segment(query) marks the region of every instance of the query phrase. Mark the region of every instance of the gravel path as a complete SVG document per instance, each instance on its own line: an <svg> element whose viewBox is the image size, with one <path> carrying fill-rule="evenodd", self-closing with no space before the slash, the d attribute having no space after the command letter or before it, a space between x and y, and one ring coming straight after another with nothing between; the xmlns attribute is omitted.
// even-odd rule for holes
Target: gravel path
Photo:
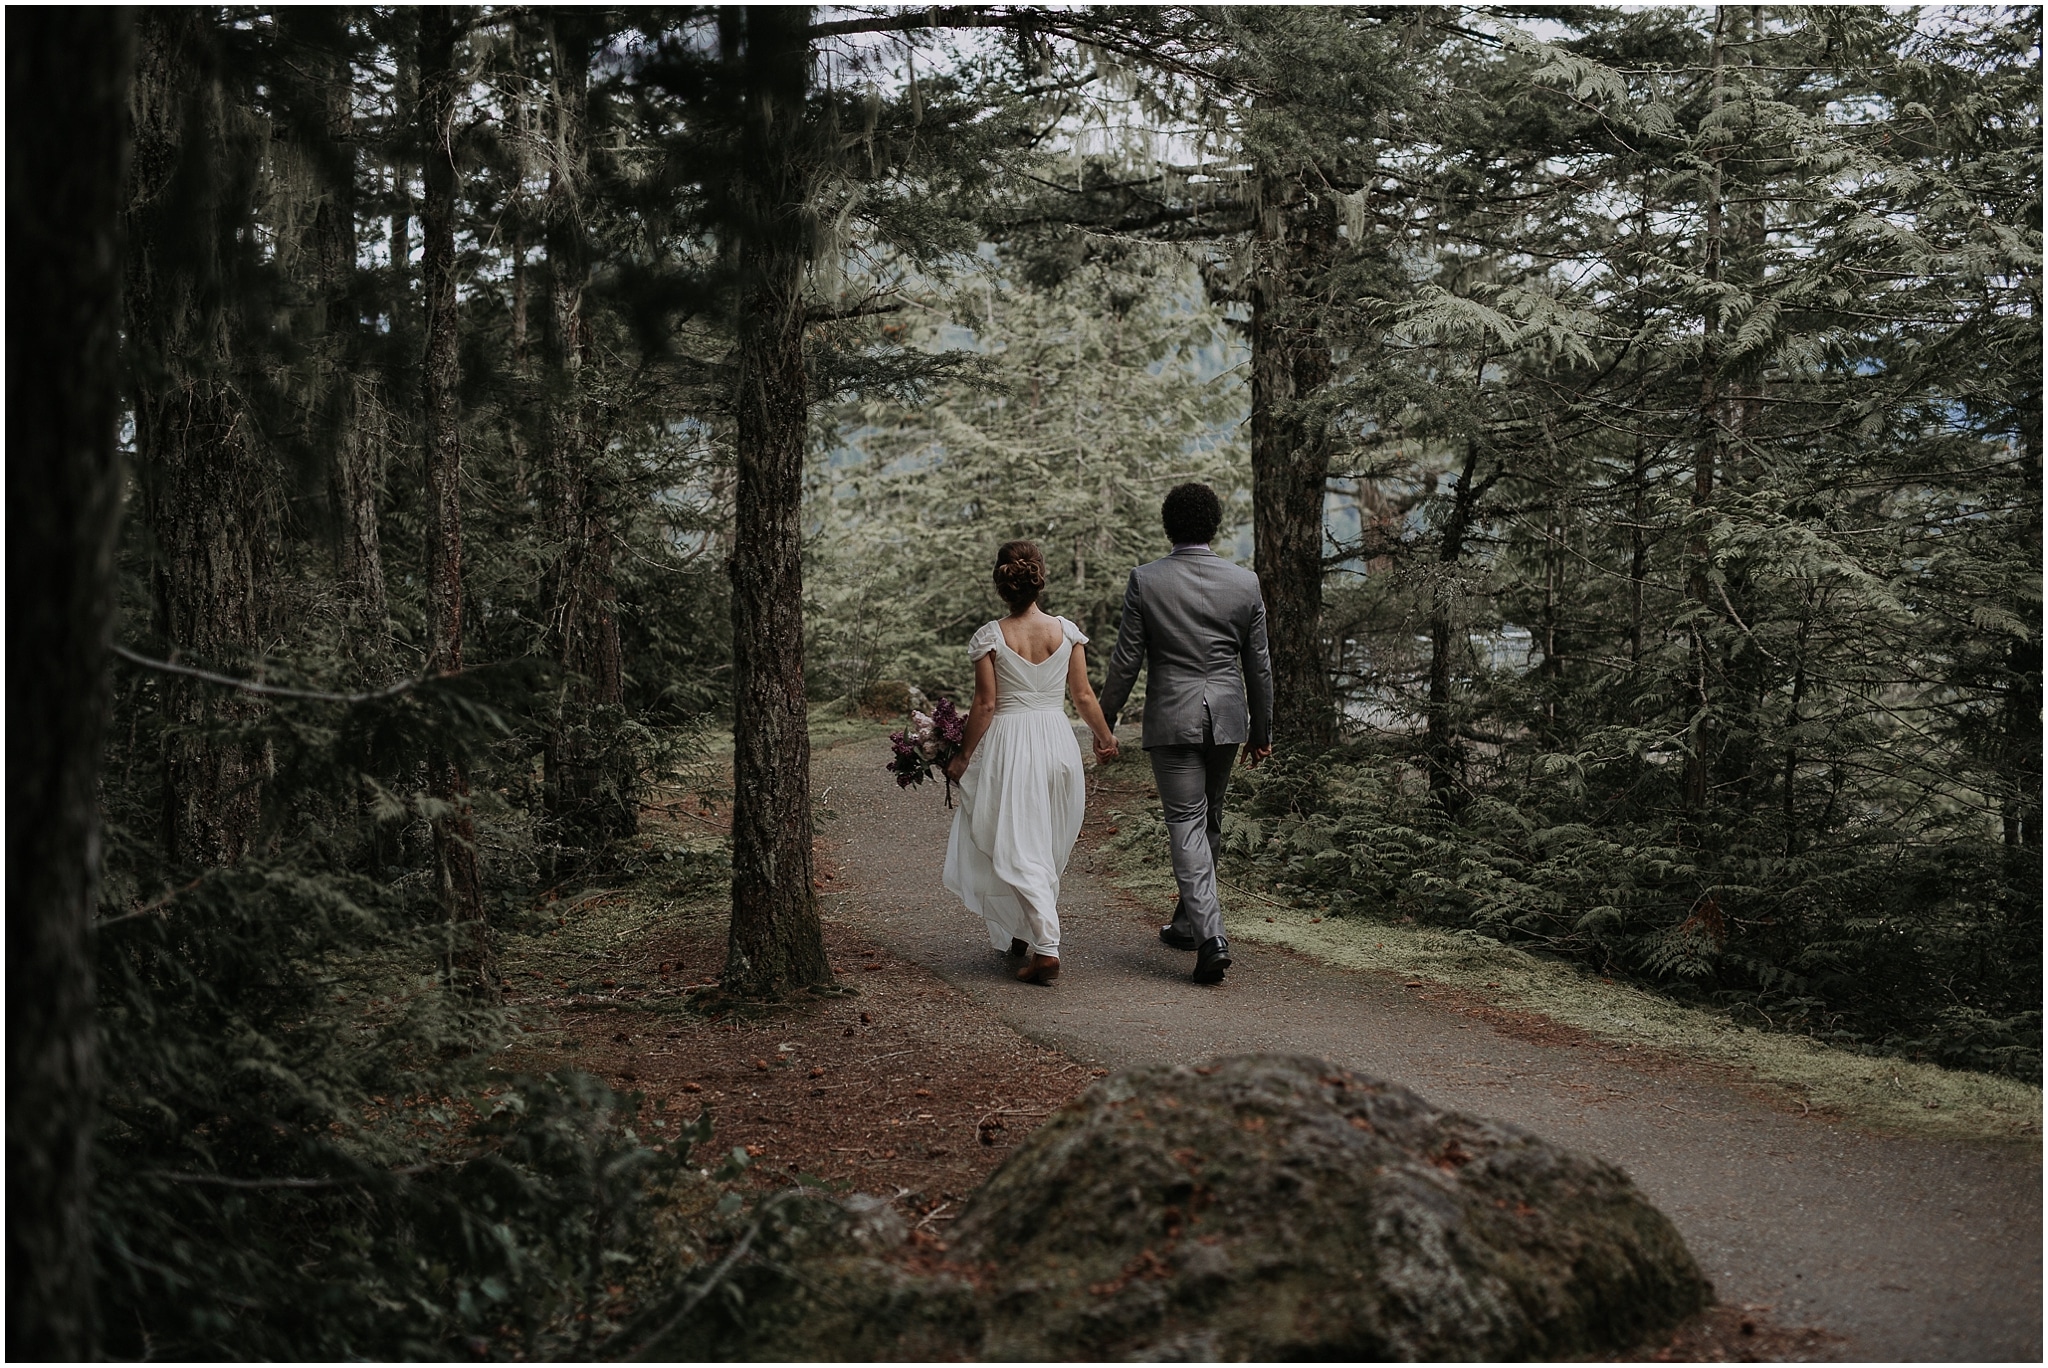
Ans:
<svg viewBox="0 0 2048 1368"><path fill-rule="evenodd" d="M818 754L814 785L836 817L823 829L847 891L829 896L832 913L937 974L1026 1034L1089 1064L1110 1067L1256 1050L1301 1050L1402 1083L1449 1107L1504 1119L1621 1164L1678 1225L1726 1303L1746 1307L1780 1326L1814 1326L1840 1337L1839 1355L1851 1359L2039 1361L2042 1349L2042 1179L2039 1154L2027 1148L1895 1139L1784 1112L1715 1074L1555 1032L1503 1027L1393 977L1339 969L1273 948L1236 946L1237 965L1221 987L1200 988L1187 978L1194 957L1170 952L1155 939L1166 909L1143 907L1095 873L1087 850L1077 851L1064 889L1062 979L1050 990L1010 982L978 923L939 884L949 814L933 789L898 791L883 773L887 743L861 742Z"/></svg>

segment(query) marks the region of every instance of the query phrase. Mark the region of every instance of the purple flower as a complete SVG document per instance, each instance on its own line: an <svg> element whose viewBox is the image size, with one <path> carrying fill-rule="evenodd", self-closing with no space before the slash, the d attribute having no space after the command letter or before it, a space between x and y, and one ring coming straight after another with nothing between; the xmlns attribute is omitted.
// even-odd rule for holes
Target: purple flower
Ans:
<svg viewBox="0 0 2048 1368"><path fill-rule="evenodd" d="M913 710L908 727L890 734L893 759L884 767L894 773L900 788L919 786L928 780L940 778L945 765L958 753L965 740L965 719L950 699L940 698L929 711Z"/></svg>

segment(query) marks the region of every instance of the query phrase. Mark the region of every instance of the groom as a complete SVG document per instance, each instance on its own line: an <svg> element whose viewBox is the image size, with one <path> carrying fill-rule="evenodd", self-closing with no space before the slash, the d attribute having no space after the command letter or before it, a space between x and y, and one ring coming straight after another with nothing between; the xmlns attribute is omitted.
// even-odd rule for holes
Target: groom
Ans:
<svg viewBox="0 0 2048 1368"><path fill-rule="evenodd" d="M1216 887L1215 865L1229 775L1241 743L1253 767L1271 754L1272 687L1263 602L1257 576L1214 554L1209 545L1222 521L1221 501L1207 484L1185 483L1168 492L1161 511L1172 554L1133 570L1129 578L1117 640L1099 702L1112 729L1143 662L1148 668L1141 743L1149 754L1170 837L1172 861L1181 897L1172 921L1159 932L1169 947L1197 952L1196 983L1218 983L1232 963Z"/></svg>

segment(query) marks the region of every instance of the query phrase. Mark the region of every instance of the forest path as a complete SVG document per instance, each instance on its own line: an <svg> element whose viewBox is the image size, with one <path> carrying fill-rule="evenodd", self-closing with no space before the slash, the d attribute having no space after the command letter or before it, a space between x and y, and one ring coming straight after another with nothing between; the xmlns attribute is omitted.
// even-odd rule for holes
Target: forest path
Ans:
<svg viewBox="0 0 2048 1368"><path fill-rule="evenodd" d="M1049 990L1014 983L980 925L939 883L950 814L934 789L898 790L886 774L887 743L867 740L816 753L812 785L834 817L821 831L840 874L825 915L857 925L898 955L927 967L1021 1032L1085 1062L1112 1068L1260 1050L1302 1051L1409 1086L1439 1104L1520 1124L1553 1140L1619 1163L1679 1227L1725 1304L1748 1307L1780 1326L1815 1326L1843 1339L1837 1352L1851 1359L2039 1361L2042 1352L2040 1156L2020 1147L1893 1138L1779 1110L1720 1075L1558 1031L1500 1029L1472 1012L1419 995L1398 977L1337 968L1272 947L1238 945L1227 982L1209 989L1191 983L1192 955L1171 952L1156 940L1165 909L1144 906L1098 873L1085 835L1062 889L1062 978Z"/></svg>

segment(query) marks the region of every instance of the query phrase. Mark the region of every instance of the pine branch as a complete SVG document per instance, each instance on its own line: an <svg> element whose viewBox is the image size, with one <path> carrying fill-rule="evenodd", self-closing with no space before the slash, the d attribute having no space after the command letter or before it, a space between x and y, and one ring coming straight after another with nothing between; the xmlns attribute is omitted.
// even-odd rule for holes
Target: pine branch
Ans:
<svg viewBox="0 0 2048 1368"><path fill-rule="evenodd" d="M144 656L118 644L109 647L112 653L140 667L161 673L183 676L261 696L352 705L400 696L424 684L455 677L460 671L447 671L405 680L374 690L358 693L343 693L300 689L264 684L185 665Z"/></svg>
<svg viewBox="0 0 2048 1368"><path fill-rule="evenodd" d="M140 1170L137 1176L181 1183L229 1187L239 1189L319 1189L339 1187L361 1186L372 1181L368 1176L353 1178L288 1178L244 1179L215 1174L185 1173L162 1170ZM429 1170L433 1165L422 1164L387 1171L389 1176L398 1177L416 1176Z"/></svg>
<svg viewBox="0 0 2048 1368"><path fill-rule="evenodd" d="M907 306L899 301L885 304L866 303L848 308L835 310L806 310L806 323L843 321L877 315L900 312Z"/></svg>

